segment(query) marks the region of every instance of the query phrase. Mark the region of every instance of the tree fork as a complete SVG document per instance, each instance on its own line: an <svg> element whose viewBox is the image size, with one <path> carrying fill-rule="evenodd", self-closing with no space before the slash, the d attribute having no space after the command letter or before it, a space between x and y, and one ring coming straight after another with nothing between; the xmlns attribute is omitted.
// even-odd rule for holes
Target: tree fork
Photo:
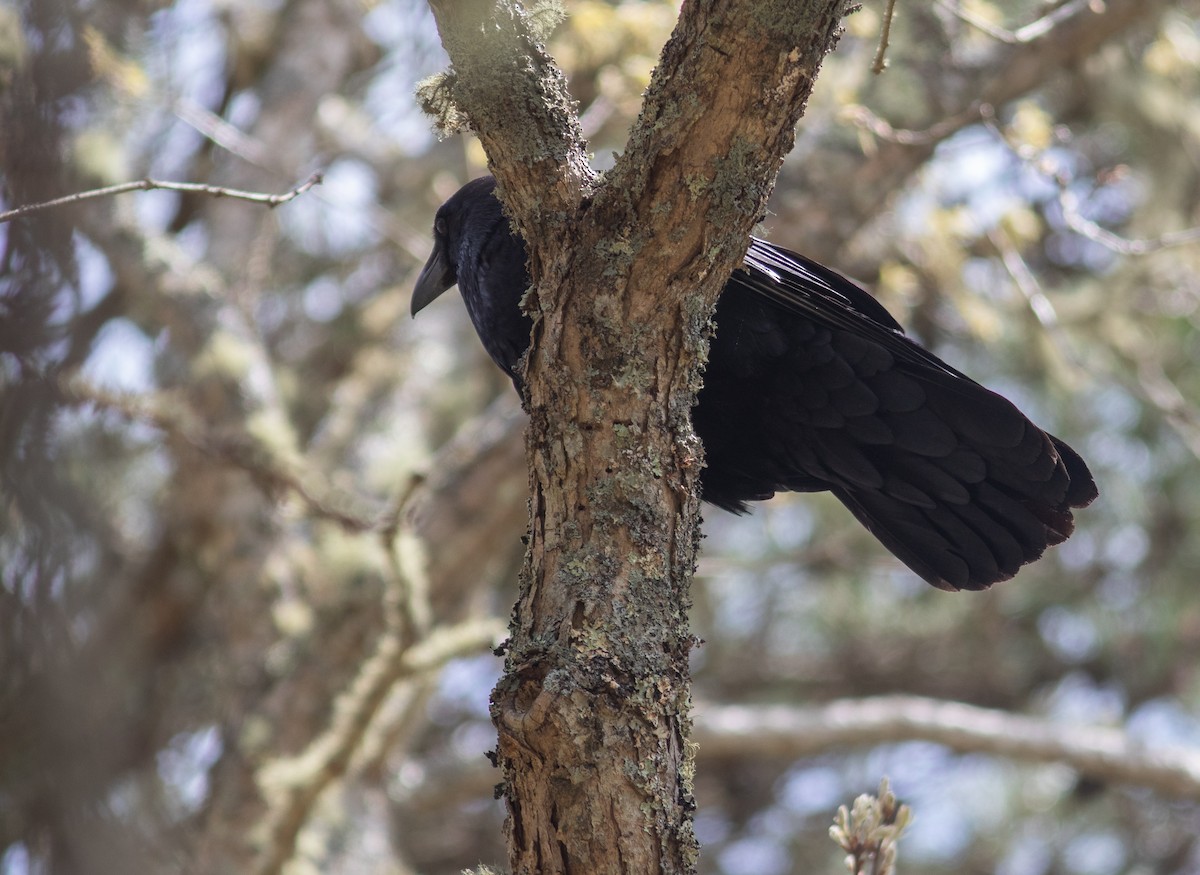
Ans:
<svg viewBox="0 0 1200 875"><path fill-rule="evenodd" d="M719 292L746 249L821 63L836 39L845 0L751 0L687 3L653 77L627 149L601 183L587 166L585 146L563 76L536 40L519 3L431 2L454 69L445 86L484 144L502 198L528 247L534 288L526 303L535 316L533 345L526 364L527 447L531 486L530 540L505 668L491 700L507 802L510 862L513 873L687 873L695 870L688 730L688 588L695 564L699 516L696 480L703 456L689 419L707 341L705 328Z"/></svg>

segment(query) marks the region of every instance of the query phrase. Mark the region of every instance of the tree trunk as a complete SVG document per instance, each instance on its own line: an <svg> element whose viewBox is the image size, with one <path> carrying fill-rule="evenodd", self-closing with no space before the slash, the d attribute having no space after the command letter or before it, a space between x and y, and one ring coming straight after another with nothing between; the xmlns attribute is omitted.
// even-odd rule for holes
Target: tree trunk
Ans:
<svg viewBox="0 0 1200 875"><path fill-rule="evenodd" d="M483 143L516 227L528 243L534 290L528 305L535 316L534 345L527 364L528 452L531 474L530 541L505 669L491 701L504 777L511 865L514 873L681 873L695 870L688 730L688 588L695 562L699 520L696 481L703 455L689 423L712 308L761 214L821 60L834 44L844 3L839 0L688 3L659 63L626 152L601 183L587 167L584 143L562 75L531 34L520 5L432 2L454 70L446 85Z"/></svg>

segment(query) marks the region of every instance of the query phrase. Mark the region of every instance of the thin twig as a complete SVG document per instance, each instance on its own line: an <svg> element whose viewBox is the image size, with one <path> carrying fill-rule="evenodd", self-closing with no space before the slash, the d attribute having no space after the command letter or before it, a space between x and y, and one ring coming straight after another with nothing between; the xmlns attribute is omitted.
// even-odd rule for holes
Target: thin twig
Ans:
<svg viewBox="0 0 1200 875"><path fill-rule="evenodd" d="M888 0L882 24L879 43L872 67L872 72L878 75L884 71L887 65L886 60L886 51L889 45L890 31L894 15L895 0Z"/></svg>
<svg viewBox="0 0 1200 875"><path fill-rule="evenodd" d="M1043 328L1053 331L1059 327L1059 318L1054 306L1046 295L1036 277L1011 240L994 228L986 234L999 253L1004 266L1020 292Z"/></svg>
<svg viewBox="0 0 1200 875"><path fill-rule="evenodd" d="M1162 250L1200 242L1200 225L1166 232L1155 237L1145 238L1128 238L1106 229L1081 214L1079 196L1069 189L1070 180L1067 175L1054 169L1045 158L1033 149L1014 144L999 126L989 105L980 115L984 126L1023 163L1029 166L1055 185L1058 190L1058 199L1064 223L1074 232L1118 254L1128 256L1142 256Z"/></svg>
<svg viewBox="0 0 1200 875"><path fill-rule="evenodd" d="M1125 380L1127 385L1144 395L1160 412L1169 426L1173 429L1194 456L1200 460L1200 408L1189 401L1183 392L1164 370L1162 362L1143 352L1130 354L1125 352L1137 366L1137 378Z"/></svg>
<svg viewBox="0 0 1200 875"><path fill-rule="evenodd" d="M164 181L149 178L76 193L48 201L21 206L0 213L0 223L4 223L36 212L98 198L113 196L133 191L166 190L180 192L206 194L216 198L227 197L264 205L272 209L289 202L322 182L322 174L318 172L311 175L305 182L282 194L271 194L247 191L208 184Z"/></svg>
<svg viewBox="0 0 1200 875"><path fill-rule="evenodd" d="M1058 312L1036 276L1008 234L998 228L987 231L987 238L995 247L1007 272L1052 345L1049 350L1058 354L1057 363L1076 380L1086 378L1088 373L1085 359L1060 320Z"/></svg>
<svg viewBox="0 0 1200 875"><path fill-rule="evenodd" d="M1127 238L1107 230L1095 222L1084 217L1080 211L1078 196L1066 188L1065 182L1054 175L1060 186L1059 200L1064 221L1071 230L1102 246L1121 255L1139 256L1169 248L1200 242L1200 226L1167 232L1152 238Z"/></svg>
<svg viewBox="0 0 1200 875"><path fill-rule="evenodd" d="M998 26L958 5L953 5L947 0L937 0L937 5L956 17L1001 42L1011 45L1027 44L1048 34L1058 25L1086 9L1098 14L1102 12L1105 5L1102 0L1074 0L1054 9L1038 19L1013 31Z"/></svg>
<svg viewBox="0 0 1200 875"><path fill-rule="evenodd" d="M390 577L384 600L385 619L389 627L395 630L407 640L416 640L427 636L433 625L433 614L429 599L430 586L427 569L428 564L423 542L414 533L410 525L401 525L401 513L415 491L425 481L422 476L414 474L409 477L405 486L397 492L389 507L380 515L378 533L380 544L387 558Z"/></svg>
<svg viewBox="0 0 1200 875"><path fill-rule="evenodd" d="M923 146L937 143L966 126L979 120L992 111L990 106L976 100L961 112L941 120L926 129L920 130L897 129L866 107L858 104L847 106L842 112L842 117L858 127L867 131L882 140L908 146Z"/></svg>
<svg viewBox="0 0 1200 875"><path fill-rule="evenodd" d="M179 119L216 145L246 162L265 169L269 169L271 154L265 144L244 132L223 118L197 102L189 98L181 98L176 103L173 110Z"/></svg>

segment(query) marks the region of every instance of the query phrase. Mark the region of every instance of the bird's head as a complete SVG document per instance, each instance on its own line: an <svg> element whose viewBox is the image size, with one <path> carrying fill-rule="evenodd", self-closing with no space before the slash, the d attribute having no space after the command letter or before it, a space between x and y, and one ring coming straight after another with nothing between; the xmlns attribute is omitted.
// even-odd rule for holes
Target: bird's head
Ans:
<svg viewBox="0 0 1200 875"><path fill-rule="evenodd" d="M411 303L411 312L414 316L444 292L457 283L460 251L465 230L479 224L481 220L492 221L492 217L482 213L500 213L499 203L493 195L495 181L491 176L480 178L468 183L438 209L434 223L434 248L416 282Z"/></svg>

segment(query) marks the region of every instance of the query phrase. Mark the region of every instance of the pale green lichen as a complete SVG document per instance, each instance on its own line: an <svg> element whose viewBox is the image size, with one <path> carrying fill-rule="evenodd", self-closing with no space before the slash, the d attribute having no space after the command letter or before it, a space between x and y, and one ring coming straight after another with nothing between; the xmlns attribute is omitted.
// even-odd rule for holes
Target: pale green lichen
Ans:
<svg viewBox="0 0 1200 875"><path fill-rule="evenodd" d="M451 69L428 77L420 81L415 88L415 96L422 111L433 119L434 129L440 139L445 139L456 134L470 130L469 119L454 97L454 90L457 83L457 76Z"/></svg>
<svg viewBox="0 0 1200 875"><path fill-rule="evenodd" d="M538 42L545 42L557 27L567 16L567 10L560 0L537 0L526 7L527 22L531 34Z"/></svg>

